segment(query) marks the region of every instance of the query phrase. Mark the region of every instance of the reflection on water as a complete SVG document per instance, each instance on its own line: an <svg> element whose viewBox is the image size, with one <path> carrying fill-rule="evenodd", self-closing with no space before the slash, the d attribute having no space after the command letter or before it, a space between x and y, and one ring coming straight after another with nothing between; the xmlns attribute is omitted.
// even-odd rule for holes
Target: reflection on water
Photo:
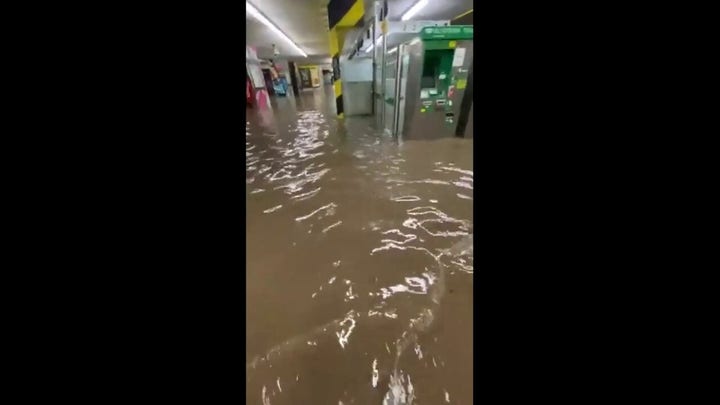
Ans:
<svg viewBox="0 0 720 405"><path fill-rule="evenodd" d="M472 168L472 140L446 139L431 141L409 141L401 144L371 129L373 118L337 120L331 109L332 94L321 89L298 98L274 100L275 113L248 112L246 140L247 256L247 404L353 404L472 403L472 287L473 269L472 228L473 173Z"/></svg>

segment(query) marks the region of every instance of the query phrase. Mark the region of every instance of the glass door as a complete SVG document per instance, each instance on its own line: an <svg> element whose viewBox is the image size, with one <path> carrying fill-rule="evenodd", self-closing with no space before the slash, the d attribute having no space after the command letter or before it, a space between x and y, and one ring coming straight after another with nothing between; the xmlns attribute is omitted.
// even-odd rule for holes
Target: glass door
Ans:
<svg viewBox="0 0 720 405"><path fill-rule="evenodd" d="M397 51L392 53L388 53L385 57L386 63L385 68L384 101L383 105L384 109L384 127L386 132L393 134L395 133L395 120L397 89L398 60L398 55Z"/></svg>
<svg viewBox="0 0 720 405"><path fill-rule="evenodd" d="M396 126L395 135L400 136L403 134L406 105L406 99L407 81L409 62L409 49L407 45L402 44L398 48L399 61L400 65L398 70L399 72L398 97L397 112L395 122L396 120Z"/></svg>

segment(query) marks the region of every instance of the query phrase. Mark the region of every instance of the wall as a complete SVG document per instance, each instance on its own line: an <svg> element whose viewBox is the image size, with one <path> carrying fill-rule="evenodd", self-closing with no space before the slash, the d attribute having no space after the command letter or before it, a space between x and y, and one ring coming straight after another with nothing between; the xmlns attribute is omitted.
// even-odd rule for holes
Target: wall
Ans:
<svg viewBox="0 0 720 405"><path fill-rule="evenodd" d="M332 65L332 59L325 57L317 57L311 56L307 58L286 58L291 61L292 61L298 65Z"/></svg>
<svg viewBox="0 0 720 405"><path fill-rule="evenodd" d="M368 115L372 113L372 91L373 69L371 58L354 58L351 60L341 60L340 67L342 73L343 99L344 112L346 116L359 115Z"/></svg>
<svg viewBox="0 0 720 405"><path fill-rule="evenodd" d="M352 82L372 82L373 78L372 65L372 58L354 58L350 60L341 61L340 66L343 81Z"/></svg>

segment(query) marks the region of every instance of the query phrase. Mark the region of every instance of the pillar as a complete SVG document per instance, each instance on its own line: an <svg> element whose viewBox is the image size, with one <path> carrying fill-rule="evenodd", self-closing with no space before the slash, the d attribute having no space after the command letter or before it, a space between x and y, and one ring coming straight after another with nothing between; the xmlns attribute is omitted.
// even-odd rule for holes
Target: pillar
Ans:
<svg viewBox="0 0 720 405"><path fill-rule="evenodd" d="M330 54L333 62L334 89L336 100L336 106L337 114L340 118L344 117L341 74L339 62L340 53L343 47L345 36L349 29L353 28L364 16L364 0L331 0L328 6Z"/></svg>

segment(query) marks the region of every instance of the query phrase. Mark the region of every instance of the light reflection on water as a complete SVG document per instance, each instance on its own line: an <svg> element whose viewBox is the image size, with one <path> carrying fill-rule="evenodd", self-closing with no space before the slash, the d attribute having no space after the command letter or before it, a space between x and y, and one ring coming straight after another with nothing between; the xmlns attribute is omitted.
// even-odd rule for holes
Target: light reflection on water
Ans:
<svg viewBox="0 0 720 405"><path fill-rule="evenodd" d="M472 311L463 303L472 301L473 255L471 245L446 252L472 234L472 141L459 139L398 143L369 129L367 121L347 119L343 124L326 113L313 109L268 117L251 117L246 135L248 336L248 403L296 404L307 403L444 403L449 391L456 402L472 401L472 348Z"/></svg>

